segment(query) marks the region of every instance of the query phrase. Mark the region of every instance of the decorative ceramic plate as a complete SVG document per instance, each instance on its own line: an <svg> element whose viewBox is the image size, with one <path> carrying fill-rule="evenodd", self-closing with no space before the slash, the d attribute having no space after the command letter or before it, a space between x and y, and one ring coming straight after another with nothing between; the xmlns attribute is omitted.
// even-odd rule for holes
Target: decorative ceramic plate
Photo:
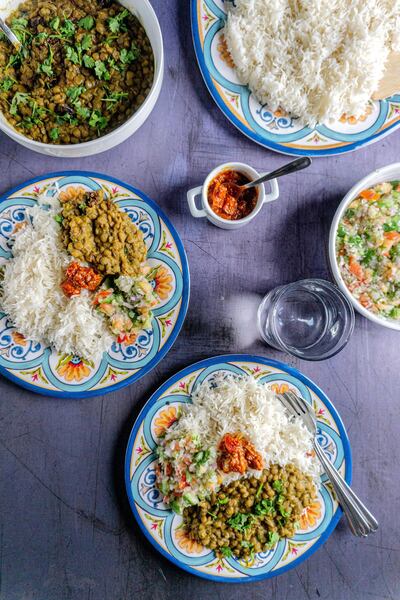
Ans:
<svg viewBox="0 0 400 600"><path fill-rule="evenodd" d="M222 33L226 17L226 5L230 0L191 0L192 33L199 66L206 84L217 105L233 124L244 134L265 147L285 154L296 155L323 156L348 152L378 140L400 126L400 95L394 96L385 101L371 102L364 116L358 120L345 116L339 121L327 126L318 126L314 129L304 127L298 119L281 111L270 111L267 105L261 105L246 85L241 85L238 79Z"/></svg>
<svg viewBox="0 0 400 600"><path fill-rule="evenodd" d="M189 274L187 260L182 243L176 231L159 207L139 190L113 178L94 173L71 171L51 174L31 180L0 198L0 264L4 264L11 256L11 236L26 218L26 208L35 204L40 193L55 194L54 183L58 184L60 191L75 185L89 190L104 189L107 196L115 201L130 217L143 233L148 250L149 265L157 268L152 284L160 302L153 311L154 315L151 329L142 331L132 345L114 342L110 350L97 362L86 361L77 356L59 353L34 341L25 339L16 329L4 313L0 313L0 373L28 390L46 395L65 397L84 397L100 395L113 391L136 381L147 373L160 361L170 348L178 335L186 314L189 297Z"/></svg>
<svg viewBox="0 0 400 600"><path fill-rule="evenodd" d="M254 356L244 355L228 355L203 360L179 372L158 389L145 405L135 422L128 444L125 462L125 481L131 508L144 534L160 553L176 565L189 572L208 579L236 583L273 577L295 567L319 548L333 531L342 513L324 474L321 478L321 486L317 498L302 516L299 530L293 538L280 540L274 549L258 554L252 559L247 561L230 558L217 559L213 552L190 540L185 534L181 517L168 509L155 485L156 446L160 435L176 420L180 405L190 402L190 396L195 387L205 380L213 378L216 373L251 374L274 391L281 392L292 388L313 406L318 422L318 440L328 458L340 471L349 484L351 480L351 453L348 438L342 423L335 409L321 390L311 381L294 369L282 363Z"/></svg>

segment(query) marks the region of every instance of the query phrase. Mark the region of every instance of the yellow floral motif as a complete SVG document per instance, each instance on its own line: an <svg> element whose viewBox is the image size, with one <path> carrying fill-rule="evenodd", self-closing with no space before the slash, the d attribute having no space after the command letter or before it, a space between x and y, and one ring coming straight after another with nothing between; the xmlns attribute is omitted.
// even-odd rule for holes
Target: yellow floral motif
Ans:
<svg viewBox="0 0 400 600"><path fill-rule="evenodd" d="M347 115L345 112L340 118L339 121L342 123L346 123L352 125L365 121L372 111L372 109L371 105L368 105L366 110L364 114L357 118L351 115Z"/></svg>
<svg viewBox="0 0 400 600"><path fill-rule="evenodd" d="M91 371L90 367L92 364L78 357L71 355L63 355L60 359L57 365L56 370L59 376L63 378L68 382L79 381L89 376Z"/></svg>
<svg viewBox="0 0 400 600"><path fill-rule="evenodd" d="M26 346L27 342L25 337L20 333L16 331L13 331L11 335L14 343L20 346Z"/></svg>
<svg viewBox="0 0 400 600"><path fill-rule="evenodd" d="M302 530L306 530L314 526L317 522L321 516L321 507L320 502L316 500L316 501L312 502L310 506L304 509L304 511L300 519L300 527Z"/></svg>
<svg viewBox="0 0 400 600"><path fill-rule="evenodd" d="M159 298L162 300L166 299L169 295L172 289L172 285L171 284L172 280L172 276L164 266L160 266L157 270L156 274L154 278L155 284L155 291Z"/></svg>
<svg viewBox="0 0 400 600"><path fill-rule="evenodd" d="M178 541L179 547L185 551L190 554L195 553L200 553L204 549L202 545L193 540L189 538L185 530L183 529L178 529L175 534Z"/></svg>
<svg viewBox="0 0 400 600"><path fill-rule="evenodd" d="M161 411L158 416L154 421L155 425L155 432L157 436L161 435L177 420L178 416L178 412L176 408L171 406Z"/></svg>
<svg viewBox="0 0 400 600"><path fill-rule="evenodd" d="M274 393L278 394L282 394L288 392L289 390L289 385L285 383L286 384L273 384L271 385L271 389Z"/></svg>

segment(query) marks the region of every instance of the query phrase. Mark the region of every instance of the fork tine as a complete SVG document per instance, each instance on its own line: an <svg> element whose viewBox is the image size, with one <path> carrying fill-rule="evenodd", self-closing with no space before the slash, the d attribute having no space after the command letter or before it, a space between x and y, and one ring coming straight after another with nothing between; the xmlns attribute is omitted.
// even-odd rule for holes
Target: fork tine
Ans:
<svg viewBox="0 0 400 600"><path fill-rule="evenodd" d="M290 397L292 401L298 408L301 412L302 414L306 414L308 412L305 403L304 399L293 392L293 391L289 390L286 394Z"/></svg>
<svg viewBox="0 0 400 600"><path fill-rule="evenodd" d="M280 400L283 405L290 414L292 416L297 416L297 414L294 410L292 405L289 401L285 396L285 394L277 394L278 399Z"/></svg>
<svg viewBox="0 0 400 600"><path fill-rule="evenodd" d="M297 416L303 416L304 413L300 409L297 402L295 402L289 393L285 392L284 391L283 396L287 401L290 405L293 413Z"/></svg>

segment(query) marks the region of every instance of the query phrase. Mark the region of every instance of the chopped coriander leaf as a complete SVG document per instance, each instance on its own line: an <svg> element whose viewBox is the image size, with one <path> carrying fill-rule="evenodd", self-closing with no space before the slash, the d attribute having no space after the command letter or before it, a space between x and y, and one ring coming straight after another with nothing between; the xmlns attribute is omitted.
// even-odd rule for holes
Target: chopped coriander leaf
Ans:
<svg viewBox="0 0 400 600"><path fill-rule="evenodd" d="M49 24L52 29L56 31L58 31L60 24L60 18L57 16L52 19Z"/></svg>
<svg viewBox="0 0 400 600"><path fill-rule="evenodd" d="M39 32L34 38L35 45L36 44L42 44L49 36L47 32Z"/></svg>
<svg viewBox="0 0 400 600"><path fill-rule="evenodd" d="M273 545L279 541L279 536L277 532L273 532L269 531L268 534L268 541L270 545Z"/></svg>
<svg viewBox="0 0 400 600"><path fill-rule="evenodd" d="M104 117L100 111L96 110L94 110L91 115L89 122L89 126L94 128L101 129L105 128L107 126L108 122L108 121L107 117Z"/></svg>
<svg viewBox="0 0 400 600"><path fill-rule="evenodd" d="M52 128L49 134L50 138L55 141L56 140L58 140L59 136L59 128L55 127L53 128ZM62 218L61 215L56 215L55 220L61 223L62 222ZM61 218L61 221L58 220L58 218Z"/></svg>
<svg viewBox="0 0 400 600"><path fill-rule="evenodd" d="M255 514L259 516L270 514L272 514L275 512L274 501L269 499L264 499L255 505L254 510Z"/></svg>
<svg viewBox="0 0 400 600"><path fill-rule="evenodd" d="M121 72L124 70L124 66L120 66L115 60L113 57L109 57L107 61L110 68Z"/></svg>
<svg viewBox="0 0 400 600"><path fill-rule="evenodd" d="M126 92L113 92L108 96L103 98L102 101L105 102L115 103L119 101L124 98L128 97L128 93Z"/></svg>
<svg viewBox="0 0 400 600"><path fill-rule="evenodd" d="M80 64L80 59L78 53L74 48L70 46L66 46L66 58L74 64Z"/></svg>
<svg viewBox="0 0 400 600"><path fill-rule="evenodd" d="M83 63L86 68L92 68L95 66L95 62L93 58L92 57L88 55L84 55L83 58Z"/></svg>
<svg viewBox="0 0 400 600"><path fill-rule="evenodd" d="M43 63L39 65L37 72L42 73L50 77L52 77L54 73L53 70L52 66L53 60L53 52L50 46L49 47L49 53L47 57L43 62Z"/></svg>
<svg viewBox="0 0 400 600"><path fill-rule="evenodd" d="M10 114L15 115L18 113L18 106L21 104L27 104L30 99L29 95L27 93L17 92L14 95L10 105Z"/></svg>
<svg viewBox="0 0 400 600"><path fill-rule="evenodd" d="M221 555L222 554L225 558L229 558L232 557L232 553L231 549L227 546L224 546L220 548Z"/></svg>
<svg viewBox="0 0 400 600"><path fill-rule="evenodd" d="M256 495L255 497L258 498L261 494L262 490L264 486L264 483L260 483L260 484L257 490Z"/></svg>
<svg viewBox="0 0 400 600"><path fill-rule="evenodd" d="M91 35L87 34L85 34L82 38L81 42L81 46L83 50L89 50L92 44L92 39Z"/></svg>
<svg viewBox="0 0 400 600"><path fill-rule="evenodd" d="M243 532L249 527L250 527L255 517L252 514L238 513L234 516L227 520L227 524L234 529Z"/></svg>
<svg viewBox="0 0 400 600"><path fill-rule="evenodd" d="M194 456L194 461L198 467L199 466L204 465L208 460L210 456L210 450L208 449L206 450L197 452Z"/></svg>
<svg viewBox="0 0 400 600"><path fill-rule="evenodd" d="M125 31L126 27L123 22L125 18L129 15L129 11L125 9L120 13L114 17L109 18L108 21L108 26L110 30L112 33L116 33L120 31Z"/></svg>
<svg viewBox="0 0 400 600"><path fill-rule="evenodd" d="M66 93L71 102L75 102L79 97L79 96L87 90L84 86L74 86L76 87L67 88Z"/></svg>
<svg viewBox="0 0 400 600"><path fill-rule="evenodd" d="M63 216L60 214L56 214L54 217L55 221L60 224L63 222Z"/></svg>
<svg viewBox="0 0 400 600"><path fill-rule="evenodd" d="M281 480L275 480L272 485L273 489L279 493L283 491L283 485Z"/></svg>
<svg viewBox="0 0 400 600"><path fill-rule="evenodd" d="M78 22L78 26L88 31L89 31L93 28L94 24L94 20L92 16L88 15L85 17L81 18Z"/></svg>
<svg viewBox="0 0 400 600"><path fill-rule="evenodd" d="M220 498L217 500L217 504L222 505L224 505L228 503L229 502L229 498Z"/></svg>
<svg viewBox="0 0 400 600"><path fill-rule="evenodd" d="M82 107L79 101L77 101L74 106L77 116L78 116L85 120L89 119L91 114L89 109L86 107Z"/></svg>
<svg viewBox="0 0 400 600"><path fill-rule="evenodd" d="M368 266L371 262L377 255L377 253L375 249L369 248L366 252L361 260L361 263L364 265Z"/></svg>
<svg viewBox="0 0 400 600"><path fill-rule="evenodd" d="M139 49L133 44L132 45L132 49L128 51L127 49L123 48L120 53L120 60L124 65L134 61L135 60L139 57L140 53Z"/></svg>
<svg viewBox="0 0 400 600"><path fill-rule="evenodd" d="M108 71L104 62L96 59L95 64L95 72L96 76L100 79L109 80L110 78L110 74Z"/></svg>
<svg viewBox="0 0 400 600"><path fill-rule="evenodd" d="M74 35L75 31L75 26L72 20L68 19L64 19L64 23L60 28L60 32L63 36L67 37L71 37Z"/></svg>
<svg viewBox="0 0 400 600"><path fill-rule="evenodd" d="M5 92L9 91L13 86L16 82L13 78L7 76L3 78L0 83L0 89Z"/></svg>

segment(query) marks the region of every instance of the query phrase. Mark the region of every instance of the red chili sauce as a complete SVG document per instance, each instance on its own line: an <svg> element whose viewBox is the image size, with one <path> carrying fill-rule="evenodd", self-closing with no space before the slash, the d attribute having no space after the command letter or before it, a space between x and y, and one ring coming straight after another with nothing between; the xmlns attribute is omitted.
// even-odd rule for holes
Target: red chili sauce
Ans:
<svg viewBox="0 0 400 600"><path fill-rule="evenodd" d="M66 270L65 275L65 279L60 286L68 297L79 295L82 289L88 289L89 291L93 291L101 284L103 277L90 267L84 267L73 261Z"/></svg>
<svg viewBox="0 0 400 600"><path fill-rule="evenodd" d="M224 170L213 178L208 187L208 201L211 208L215 214L224 219L231 220L238 220L247 216L252 212L256 205L258 197L258 192L256 187L241 191L236 186L244 185L250 181L248 177L242 173L232 170Z"/></svg>

